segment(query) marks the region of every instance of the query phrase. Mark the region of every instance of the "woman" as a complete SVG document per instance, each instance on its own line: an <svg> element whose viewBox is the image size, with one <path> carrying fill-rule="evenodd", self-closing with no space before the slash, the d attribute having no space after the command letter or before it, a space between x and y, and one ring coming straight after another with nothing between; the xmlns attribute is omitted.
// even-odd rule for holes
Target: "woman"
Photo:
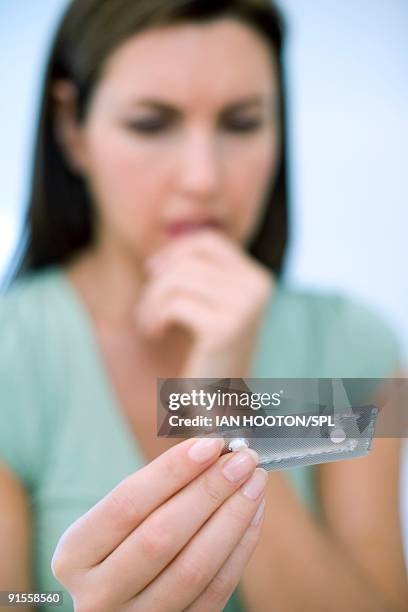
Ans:
<svg viewBox="0 0 408 612"><path fill-rule="evenodd" d="M397 347L385 324L367 309L337 296L294 291L280 282L287 237L286 153L281 20L267 0L173 0L74 0L64 16L50 56L38 131L25 247L18 281L2 300L1 392L3 409L1 490L4 507L1 526L7 561L0 573L3 589L65 590L64 610L118 611L305 610L399 611L406 608L407 590L399 530L398 493L399 448L396 441L377 440L369 457L265 475L251 450L220 457L220 441L185 440L180 443L156 437L155 399L156 377L370 377L394 375L399 364Z"/></svg>

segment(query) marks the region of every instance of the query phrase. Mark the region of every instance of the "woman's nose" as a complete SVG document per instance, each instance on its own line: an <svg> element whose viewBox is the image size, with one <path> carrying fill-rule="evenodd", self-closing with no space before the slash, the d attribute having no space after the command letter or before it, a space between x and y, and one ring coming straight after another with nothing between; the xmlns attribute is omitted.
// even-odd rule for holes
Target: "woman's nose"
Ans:
<svg viewBox="0 0 408 612"><path fill-rule="evenodd" d="M220 152L217 146L216 136L208 133L197 132L188 136L182 148L180 159L179 176L180 187L184 194L192 198L196 198L202 200L208 200L215 197L220 187L221 175L221 165Z"/></svg>

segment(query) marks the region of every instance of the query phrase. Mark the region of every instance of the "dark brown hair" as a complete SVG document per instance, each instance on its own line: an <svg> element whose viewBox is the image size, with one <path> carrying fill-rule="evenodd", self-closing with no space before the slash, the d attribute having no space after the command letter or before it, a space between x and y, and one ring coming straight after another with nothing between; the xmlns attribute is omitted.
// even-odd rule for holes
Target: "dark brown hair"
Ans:
<svg viewBox="0 0 408 612"><path fill-rule="evenodd" d="M68 166L55 134L54 108L51 92L53 82L59 78L70 79L77 88L77 120L84 120L91 95L109 55L128 38L144 29L190 21L205 21L227 16L237 18L255 29L268 44L278 68L282 147L279 167L267 195L268 199L262 221L247 251L279 276L282 270L288 235L287 144L285 103L286 99L282 65L283 29L281 17L269 0L74 0L69 5L62 19L50 51L44 82L34 149L30 194L23 233L16 257L17 275L51 265L65 263L80 250L91 244L94 234L94 216L92 212L91 199L86 187L85 180Z"/></svg>

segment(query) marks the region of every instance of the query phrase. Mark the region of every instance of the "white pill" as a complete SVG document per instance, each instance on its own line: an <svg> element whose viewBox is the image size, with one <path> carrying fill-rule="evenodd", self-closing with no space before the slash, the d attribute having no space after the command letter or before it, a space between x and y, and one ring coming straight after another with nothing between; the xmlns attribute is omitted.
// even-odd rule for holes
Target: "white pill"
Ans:
<svg viewBox="0 0 408 612"><path fill-rule="evenodd" d="M244 448L248 448L249 447L249 443L247 439L243 438L235 438L230 441L228 446L229 450L234 452Z"/></svg>
<svg viewBox="0 0 408 612"><path fill-rule="evenodd" d="M339 427L335 427L330 433L330 439L331 439L333 443L340 443L342 442L347 438L343 429Z"/></svg>

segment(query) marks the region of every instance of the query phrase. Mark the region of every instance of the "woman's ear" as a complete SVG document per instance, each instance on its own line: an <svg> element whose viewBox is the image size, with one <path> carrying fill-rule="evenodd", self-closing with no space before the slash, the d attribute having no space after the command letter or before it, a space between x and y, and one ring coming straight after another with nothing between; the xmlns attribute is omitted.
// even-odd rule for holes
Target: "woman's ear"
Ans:
<svg viewBox="0 0 408 612"><path fill-rule="evenodd" d="M83 130L76 117L77 92L74 84L70 80L64 79L58 79L53 82L52 89L53 108L55 137L61 148L68 164L74 172L85 174L87 166L86 161L86 148Z"/></svg>

